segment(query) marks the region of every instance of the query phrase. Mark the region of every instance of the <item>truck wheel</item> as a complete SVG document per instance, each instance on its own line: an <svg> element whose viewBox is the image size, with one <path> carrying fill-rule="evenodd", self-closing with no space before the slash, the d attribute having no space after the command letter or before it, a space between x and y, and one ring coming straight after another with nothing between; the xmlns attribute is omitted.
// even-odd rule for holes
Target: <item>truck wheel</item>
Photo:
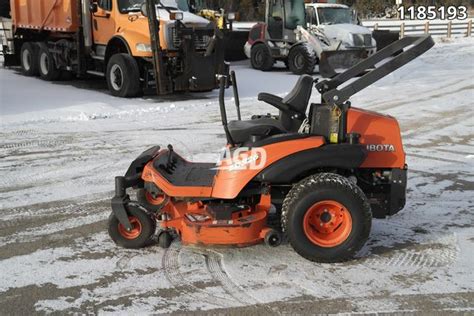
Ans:
<svg viewBox="0 0 474 316"><path fill-rule="evenodd" d="M316 63L316 59L311 49L305 45L301 44L293 47L289 52L288 61L288 65L291 72L298 75L307 74L311 74L314 72L314 68Z"/></svg>
<svg viewBox="0 0 474 316"><path fill-rule="evenodd" d="M145 247L149 242L156 230L156 220L143 210L135 206L129 206L129 220L133 227L131 231L127 231L123 225L118 220L113 213L110 215L108 223L108 231L110 236L115 243L125 248L131 248L135 249Z"/></svg>
<svg viewBox="0 0 474 316"><path fill-rule="evenodd" d="M285 232L292 247L302 256L311 261L324 262L338 262L345 261L351 258L360 250L367 240L370 233L372 216L369 203L361 189L346 178L336 174L322 173L309 177L294 185L288 194L284 201L282 213L282 227Z"/></svg>
<svg viewBox="0 0 474 316"><path fill-rule="evenodd" d="M38 62L38 52L39 48L38 48L37 44L30 42L25 42L22 46L20 56L22 71L24 75L29 76L35 76L39 75Z"/></svg>
<svg viewBox="0 0 474 316"><path fill-rule="evenodd" d="M55 81L59 79L61 75L61 70L57 68L56 64L53 57L46 44L39 44L38 63L39 73L41 78L47 81Z"/></svg>
<svg viewBox="0 0 474 316"><path fill-rule="evenodd" d="M251 50L251 64L254 69L265 71L268 71L272 69L274 62L274 60L269 49L268 48L265 44L258 44L254 46L253 46Z"/></svg>
<svg viewBox="0 0 474 316"><path fill-rule="evenodd" d="M135 59L130 55L121 53L112 56L108 63L106 76L108 87L112 95L119 97L134 97L138 95L140 91L140 74L138 65Z"/></svg>

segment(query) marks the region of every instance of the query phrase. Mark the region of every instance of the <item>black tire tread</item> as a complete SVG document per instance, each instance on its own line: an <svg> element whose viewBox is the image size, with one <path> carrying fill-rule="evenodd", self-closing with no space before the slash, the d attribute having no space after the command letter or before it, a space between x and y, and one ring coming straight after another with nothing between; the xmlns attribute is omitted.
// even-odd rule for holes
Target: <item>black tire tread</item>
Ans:
<svg viewBox="0 0 474 316"><path fill-rule="evenodd" d="M112 95L119 97L126 98L130 98L135 97L139 95L141 91L140 76L140 72L138 64L136 60L131 56L125 53L120 53L112 56L107 64L107 70L106 77L108 86L110 91ZM123 67L122 68L124 77L124 81L122 89L119 91L114 90L110 82L110 77L109 75L112 65L116 63Z"/></svg>
<svg viewBox="0 0 474 316"><path fill-rule="evenodd" d="M132 215L136 217L141 221L144 232L141 236L133 240L129 240L122 237L118 231L118 226L119 222L113 213L109 216L108 223L108 231L109 235L116 244L125 248L133 249L137 249L142 248L146 246L150 243L151 239L154 234L156 230L156 220L149 214L141 208L134 206L129 206L129 215Z"/></svg>
<svg viewBox="0 0 474 316"><path fill-rule="evenodd" d="M364 213L364 229L361 238L359 238L356 246L352 247L351 251L340 257L335 260L320 257L316 258L318 262L326 262L328 263L346 261L352 258L356 252L360 250L367 240L370 234L370 230L372 221L372 215L369 203L364 193L357 185L346 178L340 175L332 173L319 173L306 178L294 185L287 195L283 202L281 220L283 233L285 239L291 241L288 235L288 222L289 214L301 197L314 191L323 186L327 186L341 190L351 195L358 200L363 205ZM304 254L295 249L300 255L311 261L315 261L315 259Z"/></svg>
<svg viewBox="0 0 474 316"><path fill-rule="evenodd" d="M266 45L262 43L259 43L252 47L251 52L251 64L254 69L265 71L269 71L273 68L274 60L272 56L270 51ZM264 62L259 68L259 66L255 64L254 60L255 56L257 50L262 50L262 51L265 55Z"/></svg>
<svg viewBox="0 0 474 316"><path fill-rule="evenodd" d="M290 51L288 57L288 67L292 73L299 75L308 74L310 75L313 74L315 66L317 62L317 59L315 55L310 53L311 48L306 44L300 44L293 47ZM301 69L297 69L292 61L296 54L302 54L304 59L304 67Z"/></svg>
<svg viewBox="0 0 474 316"><path fill-rule="evenodd" d="M21 67L22 65L22 71L25 76L38 76L39 74L39 47L36 43L32 42L26 42L22 45L21 49L20 56ZM31 63L30 68L28 71L24 68L23 63L23 53L25 49L26 49L30 50L31 58Z"/></svg>
<svg viewBox="0 0 474 316"><path fill-rule="evenodd" d="M39 43L39 50L37 55L38 61L38 69L40 76L43 80L50 81L56 81L60 79L62 72L60 69L56 68L54 59L46 43ZM42 60L40 58L43 52L47 54L49 59L49 64L50 68L48 74L45 74L41 72L40 60Z"/></svg>

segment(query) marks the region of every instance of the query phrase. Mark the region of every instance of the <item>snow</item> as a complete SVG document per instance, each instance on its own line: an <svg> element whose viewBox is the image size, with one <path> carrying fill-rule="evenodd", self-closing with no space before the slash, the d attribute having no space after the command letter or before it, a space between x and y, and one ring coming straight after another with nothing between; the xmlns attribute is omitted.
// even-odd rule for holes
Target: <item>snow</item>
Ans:
<svg viewBox="0 0 474 316"><path fill-rule="evenodd" d="M114 177L123 174L132 160L150 146L172 143L176 150L192 161L214 160L225 141L218 110L217 92L160 97L150 96L133 99L122 99L109 96L102 80L51 83L22 76L14 70L0 69L1 140L0 145L0 273L0 306L36 286L45 294L30 300L35 312L153 313L166 313L259 305L268 312L279 312L277 302L296 302L340 300L352 306L346 311L343 304L329 312L374 312L427 311L424 303L411 303L410 297L426 296L439 300L440 311L473 311L472 298L474 279L472 272L474 224L473 202L474 180L473 102L474 98L474 38L460 39L441 40L426 54L353 97L351 101L354 106L389 114L397 118L401 126L409 166L408 201L404 210L391 218L374 221L370 239L357 260L340 264L319 264L304 260L287 244L274 249L261 245L240 249L207 249L182 246L176 241L167 252L155 246L140 250L127 250L116 247L107 235L105 226ZM256 96L260 91L283 95L290 90L298 78L280 67L271 72L253 71L246 61L232 64L238 78L243 118L258 113L277 113L273 108L257 101ZM230 89L227 94L229 116L235 116ZM312 101L317 102L319 96L315 93Z"/></svg>

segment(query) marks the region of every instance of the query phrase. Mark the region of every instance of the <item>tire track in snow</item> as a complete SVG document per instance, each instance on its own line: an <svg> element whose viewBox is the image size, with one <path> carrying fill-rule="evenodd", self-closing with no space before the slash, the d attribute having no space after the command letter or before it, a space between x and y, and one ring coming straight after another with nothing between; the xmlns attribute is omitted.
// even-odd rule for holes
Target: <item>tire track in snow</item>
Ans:
<svg viewBox="0 0 474 316"><path fill-rule="evenodd" d="M13 135L18 136L22 136L34 134L38 132L37 130L31 129L22 129L18 130L14 130L9 132L1 132L0 135L3 137L11 136Z"/></svg>
<svg viewBox="0 0 474 316"><path fill-rule="evenodd" d="M82 212L87 212L91 209L96 209L102 207L110 200L109 196L114 195L111 193L106 196L108 197L85 198L87 200L68 203L61 202L62 205L49 207L43 207L44 203L42 204L24 207L17 207L9 209L0 209L1 216L0 221L0 228L15 226L25 220L38 217L55 215L70 214L78 215ZM81 209L78 211L74 209Z"/></svg>
<svg viewBox="0 0 474 316"><path fill-rule="evenodd" d="M39 140L37 141L30 141L14 143L8 143L1 145L0 144L0 149L15 149L35 147L42 147L49 148L58 146L63 145L67 143L69 143L69 141L63 140Z"/></svg>
<svg viewBox="0 0 474 316"><path fill-rule="evenodd" d="M372 257L366 259L363 264L367 266L381 266L404 267L427 268L445 267L455 262L459 255L459 250L456 243L456 236L449 236L446 240L425 244L418 245L420 249L403 249L394 251L387 255L372 255Z"/></svg>
<svg viewBox="0 0 474 316"><path fill-rule="evenodd" d="M410 100L411 103L417 103L427 101L438 98L453 95L466 90L474 90L474 85L470 84L465 86L459 87L453 90L442 92L441 93L437 90L433 91L434 90L427 91L426 95ZM382 105L377 106L377 105L373 107L373 110L384 112L383 111L391 110L401 106L405 106L407 102L405 97L399 101L391 102L387 102Z"/></svg>
<svg viewBox="0 0 474 316"><path fill-rule="evenodd" d="M180 294L191 297L199 301L203 301L214 306L223 307L229 307L237 305L235 304L229 304L229 300L239 305L243 304L230 297L222 297L205 291L193 285L180 271L179 256L183 247L177 245L177 241L173 241L170 247L164 253L162 265L167 279Z"/></svg>
<svg viewBox="0 0 474 316"><path fill-rule="evenodd" d="M425 137L435 137L446 136L445 133L440 133L441 130L457 125L462 126L464 122L469 123L472 117L466 115L465 109L470 109L467 104L464 109L458 109L455 111L445 111L436 113L432 116L424 119L426 123L420 124L420 119L411 121L408 118L403 120L402 129L408 132L403 132L403 138L409 143L412 137L416 136L415 138L419 140L420 136Z"/></svg>
<svg viewBox="0 0 474 316"><path fill-rule="evenodd" d="M0 237L0 247L8 245L12 243L19 243L30 242L35 241L43 237L48 235L52 235L70 229L79 227L98 222L102 221L107 219L108 213L104 212L100 212L102 213L77 217L76 217L62 221L50 223L39 227L33 227L17 233L15 235L11 235L3 237Z"/></svg>
<svg viewBox="0 0 474 316"><path fill-rule="evenodd" d="M411 151L406 151L407 155L418 158L422 159L439 161L452 163L459 164L468 164L468 163L465 159L464 161L451 159L438 157L432 156L420 155L422 154L415 153Z"/></svg>
<svg viewBox="0 0 474 316"><path fill-rule="evenodd" d="M207 268L214 279L221 283L225 291L237 301L244 305L248 305L261 304L261 302L254 297L245 292L240 286L233 281L225 270L222 259L222 255L211 251L204 254Z"/></svg>

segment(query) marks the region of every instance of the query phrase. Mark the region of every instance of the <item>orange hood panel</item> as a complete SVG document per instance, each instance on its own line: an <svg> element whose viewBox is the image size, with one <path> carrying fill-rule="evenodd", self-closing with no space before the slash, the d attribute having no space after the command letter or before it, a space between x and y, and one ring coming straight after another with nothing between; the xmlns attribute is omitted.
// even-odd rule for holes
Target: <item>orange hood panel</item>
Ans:
<svg viewBox="0 0 474 316"><path fill-rule="evenodd" d="M405 164L405 154L402 142L399 125L396 119L390 116L356 108L351 108L348 113L348 133L357 133L361 134L360 142L366 145L368 151L368 155L365 161L360 168L404 168Z"/></svg>

